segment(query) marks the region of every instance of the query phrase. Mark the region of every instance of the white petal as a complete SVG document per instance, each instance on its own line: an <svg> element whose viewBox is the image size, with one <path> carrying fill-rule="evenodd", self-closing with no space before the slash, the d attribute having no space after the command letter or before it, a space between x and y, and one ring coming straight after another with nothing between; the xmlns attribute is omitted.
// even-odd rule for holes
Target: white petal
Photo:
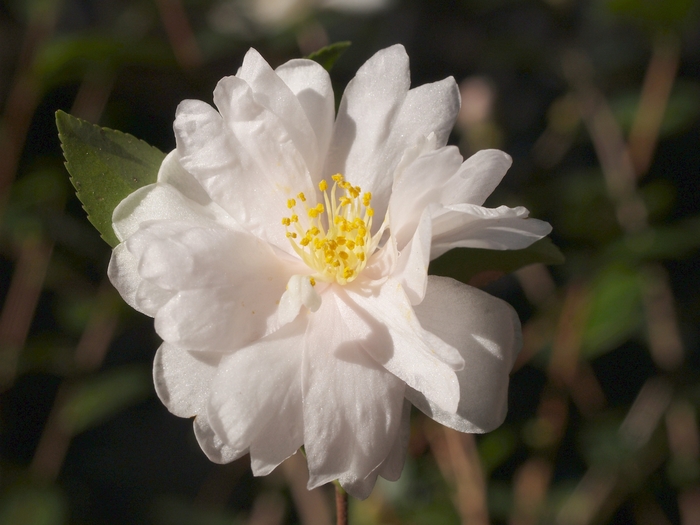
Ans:
<svg viewBox="0 0 700 525"><path fill-rule="evenodd" d="M224 464L229 463L239 458L245 454L248 450L236 450L232 448L225 443L218 437L209 424L206 414L195 417L194 424L193 423L195 436L202 450L213 463Z"/></svg>
<svg viewBox="0 0 700 525"><path fill-rule="evenodd" d="M207 228L176 221L159 221L146 224L126 242L129 249L139 260L139 271L141 276L164 289L183 290L229 286L233 285L248 286L248 290L254 295L257 288L279 290L276 301L284 291L284 285L295 268L279 259L269 245L252 235L212 224ZM300 261L298 266L304 268Z"/></svg>
<svg viewBox="0 0 700 525"><path fill-rule="evenodd" d="M332 85L327 71L319 64L311 60L297 59L291 60L277 68L276 72L297 97L316 136L318 155L318 162L309 167L315 183L322 175L323 162L326 157L332 135L335 116L335 100Z"/></svg>
<svg viewBox="0 0 700 525"><path fill-rule="evenodd" d="M145 280L142 280L138 287L134 300L136 309L151 317L155 317L160 309L172 299L177 292L161 288L156 285Z"/></svg>
<svg viewBox="0 0 700 525"><path fill-rule="evenodd" d="M234 450L253 449L252 445L262 433L269 429L282 434L278 439L263 439L256 449L256 468L262 470L275 468L269 461L280 463L301 445L302 425L302 403L301 382L302 348L306 324L305 319L300 319L295 323L289 324L269 337L261 340L222 359L217 374L212 383L208 412L209 421L216 434Z"/></svg>
<svg viewBox="0 0 700 525"><path fill-rule="evenodd" d="M277 116L310 170L320 170L319 157L315 134L298 99L286 84L255 49L251 48L246 54L242 65L236 76L248 83L252 91L254 100Z"/></svg>
<svg viewBox="0 0 700 525"><path fill-rule="evenodd" d="M391 231L396 238L399 249L403 248L413 236L422 214L427 206L433 203L443 203L443 189L446 183L458 170L462 162L462 158L457 147L450 146L424 153L398 169L394 183L389 208Z"/></svg>
<svg viewBox="0 0 700 525"><path fill-rule="evenodd" d="M482 248L495 250L516 249L523 249L550 233L552 228L548 223L535 219L527 219L529 212L523 207L510 208L503 206L494 209L468 204L446 206L433 214L433 236L431 252L431 260L453 248L460 247Z"/></svg>
<svg viewBox="0 0 700 525"><path fill-rule="evenodd" d="M206 408L210 393L211 382L216 374L221 355L201 352L193 353L164 342L156 353L153 372L154 384L157 395L170 412L180 417L192 417L206 413Z"/></svg>
<svg viewBox="0 0 700 525"><path fill-rule="evenodd" d="M444 277L430 276L425 300L414 308L423 327L458 349L465 361L465 367L457 373L460 391L460 401L456 413L443 410L417 391L407 388L406 396L415 406L440 423L463 432L479 433L492 430L501 424L506 415L509 374L522 344L520 322L513 308L505 302L477 289Z"/></svg>
<svg viewBox="0 0 700 525"><path fill-rule="evenodd" d="M113 213L113 229L120 240L126 240L137 231L142 223L155 220L177 220L193 224L208 225L213 222L228 223L228 218L222 209L212 203L208 206L204 206L186 197L173 186L163 183L157 183L140 188L132 193L118 204Z"/></svg>
<svg viewBox="0 0 700 525"><path fill-rule="evenodd" d="M387 457L379 466L364 479L356 479L351 476L344 475L339 478L342 487L355 498L364 499L368 497L373 489L379 475L388 480L393 481L398 480L403 470L407 451L407 447L410 435L410 413L412 405L408 400L404 399L400 429L396 436L395 441Z"/></svg>
<svg viewBox="0 0 700 525"><path fill-rule="evenodd" d="M400 253L393 276L402 284L404 291L412 304L417 304L421 302L425 293L425 289L427 282L427 275L430 258L432 230L429 210L425 209L423 212L413 237Z"/></svg>
<svg viewBox="0 0 700 525"><path fill-rule="evenodd" d="M179 153L174 149L165 158L159 170L157 180L159 183L171 185L183 195L192 200L204 206L211 204L211 199L204 189L194 177L181 166Z"/></svg>
<svg viewBox="0 0 700 525"><path fill-rule="evenodd" d="M292 251L280 221L289 211L286 206L287 200L301 191L313 196L311 183L303 160L277 117L254 101L251 90L244 81L235 77L228 77L221 80L214 93L224 118L206 103L195 101L184 101L178 107L174 126L181 163L199 182L215 202L248 231L288 252Z"/></svg>
<svg viewBox="0 0 700 525"><path fill-rule="evenodd" d="M493 149L479 151L467 159L458 170L452 179L448 181L443 190L443 198L439 201L443 204L455 204L468 203L480 206L499 184L512 163L511 157L502 151Z"/></svg>
<svg viewBox="0 0 700 525"><path fill-rule="evenodd" d="M136 302L136 294L142 279L138 272L138 259L129 252L125 243L122 242L113 249L111 256L107 273L111 282L127 304L138 311L149 315L138 306Z"/></svg>
<svg viewBox="0 0 700 525"><path fill-rule="evenodd" d="M293 275L288 282L286 290L280 299L279 310L279 319L280 323L285 324L294 320L298 314L302 305L307 307L312 312L317 311L321 304L321 298L311 284L310 279L308 275Z"/></svg>
<svg viewBox="0 0 700 525"><path fill-rule="evenodd" d="M422 328L400 283L390 278L379 290L365 291L356 286L345 286L350 299L358 306L357 310L350 309L344 314L347 320L353 316L360 320L369 319L374 323L370 337L362 341L362 345L373 358L390 372L413 388L422 392L433 401L448 411L455 411L459 402L459 387L454 370L464 367L464 362L456 349L440 340L436 341Z"/></svg>
<svg viewBox="0 0 700 525"><path fill-rule="evenodd" d="M360 339L371 335L369 326L359 323L353 315L347 316L349 306L334 293L326 293L320 309L310 317L305 342L303 369L304 440L310 474L308 486L311 489L335 479L363 480L387 457L400 427L403 400L404 383L382 368L363 350Z"/></svg>
<svg viewBox="0 0 700 525"><path fill-rule="evenodd" d="M408 58L403 46L396 45L378 52L359 69L354 79L347 85L338 112L325 173L343 173L352 184L361 186L364 191L370 191L374 194L373 201L377 217L384 217L391 183L391 172L403 152L398 144L390 147L387 142L410 85Z"/></svg>

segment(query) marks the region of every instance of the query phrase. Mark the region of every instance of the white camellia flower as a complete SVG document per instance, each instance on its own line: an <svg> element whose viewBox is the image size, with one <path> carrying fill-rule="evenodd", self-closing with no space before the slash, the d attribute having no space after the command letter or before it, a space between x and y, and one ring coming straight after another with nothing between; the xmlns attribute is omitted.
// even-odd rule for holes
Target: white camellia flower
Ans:
<svg viewBox="0 0 700 525"><path fill-rule="evenodd" d="M178 106L174 127L178 147L165 158L155 183L133 193L116 208L112 224L121 243L114 249L108 276L130 306L154 318L156 331L164 341L153 364L156 390L166 407L177 416L194 418L194 431L203 450L214 462L229 462L249 452L254 475L266 475L304 444L310 473L309 489L337 479L350 494L363 499L371 492L378 475L393 481L399 477L405 458L411 404L442 424L464 432L485 432L502 424L506 411L508 376L521 343L520 321L507 303L455 280L427 275L429 261L455 247L522 249L551 232L548 223L529 218L526 208L481 207L511 164L510 156L498 150L484 150L464 161L455 147L445 145L460 105L458 88L453 78L409 90L408 56L398 44L375 54L349 83L335 118L333 92L327 71L311 60L292 60L273 70L255 50L249 50L237 75L222 79L214 91L215 109L202 101L186 100Z"/></svg>

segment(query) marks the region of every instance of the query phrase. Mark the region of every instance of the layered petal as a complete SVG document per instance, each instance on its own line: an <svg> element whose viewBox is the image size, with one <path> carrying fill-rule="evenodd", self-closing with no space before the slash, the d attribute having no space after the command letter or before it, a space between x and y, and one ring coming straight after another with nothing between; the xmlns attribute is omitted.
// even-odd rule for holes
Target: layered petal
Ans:
<svg viewBox="0 0 700 525"><path fill-rule="evenodd" d="M346 322L365 323L371 331L369 336L362 340L362 347L379 363L391 373L447 411L455 411L459 402L459 388L455 371L464 365L463 360L456 349L445 342L429 338L416 317L413 308L400 283L390 278L384 285L374 290L362 290L361 283L346 287L348 298L352 303L343 312Z"/></svg>
<svg viewBox="0 0 700 525"><path fill-rule="evenodd" d="M310 472L309 489L339 478L352 490L352 484L369 476L387 457L400 429L405 384L388 372L364 351L362 343L375 335L369 325L350 313L350 307L336 294L326 294L320 309L310 317L305 339L302 380L303 384L304 440Z"/></svg>
<svg viewBox="0 0 700 525"><path fill-rule="evenodd" d="M196 417L194 421L194 433L200 447L207 457L214 463L223 464L229 463L239 458L247 452L246 450L236 450L229 446L220 438L219 438L210 425L206 413Z"/></svg>
<svg viewBox="0 0 700 525"><path fill-rule="evenodd" d="M459 402L456 412L445 411L421 393L409 387L406 391L406 396L415 406L438 422L462 432L480 433L492 430L502 423L506 415L509 374L522 344L520 324L517 314L509 304L482 291L445 277L430 276L424 301L414 308L423 328L458 349L465 362L464 368L456 373L459 383Z"/></svg>
<svg viewBox="0 0 700 525"><path fill-rule="evenodd" d="M221 354L201 352L191 352L185 349L174 346L168 343L163 343L156 353L153 372L154 384L157 395L170 412L180 417L192 417L205 414L210 393L211 382L217 373L217 368L221 359Z"/></svg>
<svg viewBox="0 0 700 525"><path fill-rule="evenodd" d="M211 198L248 231L287 252L292 252L280 221L286 211L287 200L302 191L313 195L310 177L304 160L278 117L255 101L252 91L244 81L235 77L227 77L220 82L215 92L215 99L221 114L205 103L196 101L185 101L179 105L174 126L181 165L196 178Z"/></svg>
<svg viewBox="0 0 700 525"><path fill-rule="evenodd" d="M373 203L378 217L385 216L391 188L393 173L407 148L431 133L436 133L438 146L444 146L459 109L459 93L454 79L450 78L408 91L410 83L408 68L408 58L403 47L396 45L378 52L363 65L345 90L339 109L325 173L343 173L350 182L374 193Z"/></svg>
<svg viewBox="0 0 700 525"><path fill-rule="evenodd" d="M274 334L223 358L211 386L211 393L208 406L208 419L217 436L233 450L250 450L255 475L265 475L297 450L303 443L302 392L301 387L302 351L307 320L300 318L297 322L289 324Z"/></svg>
<svg viewBox="0 0 700 525"><path fill-rule="evenodd" d="M492 209L470 204L460 204L444 207L432 213L432 221L433 235L431 251L431 260L454 248L460 247L481 248L496 250L523 249L550 233L552 228L548 223L535 219L528 219L529 211L523 207L511 208L504 206Z"/></svg>
<svg viewBox="0 0 700 525"><path fill-rule="evenodd" d="M177 346L199 350L229 351L249 343L277 329L281 324L277 318L278 304L290 277L303 266L300 262L295 265L276 257L270 246L248 234L220 227L203 228L173 221L160 221L144 225L126 243L130 251L139 261L139 276L162 289L173 291L174 295L157 311L155 324L157 332L164 340Z"/></svg>

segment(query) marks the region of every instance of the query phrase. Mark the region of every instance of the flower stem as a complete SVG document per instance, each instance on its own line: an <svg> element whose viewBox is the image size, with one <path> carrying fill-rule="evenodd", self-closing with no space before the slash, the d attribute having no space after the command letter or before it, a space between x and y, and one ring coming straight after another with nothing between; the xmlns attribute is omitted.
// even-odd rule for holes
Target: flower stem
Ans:
<svg viewBox="0 0 700 525"><path fill-rule="evenodd" d="M341 486L338 480L334 481L335 490L336 512L336 525L348 525L348 494Z"/></svg>

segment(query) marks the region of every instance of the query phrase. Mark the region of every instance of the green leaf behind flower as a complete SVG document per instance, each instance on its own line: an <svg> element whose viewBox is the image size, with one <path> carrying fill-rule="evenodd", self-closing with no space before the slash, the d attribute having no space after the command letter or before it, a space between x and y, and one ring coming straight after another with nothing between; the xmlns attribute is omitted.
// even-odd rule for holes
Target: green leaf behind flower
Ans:
<svg viewBox="0 0 700 525"><path fill-rule="evenodd" d="M473 248L458 248L450 251L431 262L429 269L430 274L450 277L468 284L474 277L483 272L510 273L520 268L534 263L551 264L560 264L564 262L564 256L548 237L536 242L527 248L519 250L493 250Z"/></svg>
<svg viewBox="0 0 700 525"><path fill-rule="evenodd" d="M128 134L94 125L61 111L57 111L56 120L67 168L77 195L88 215L90 221L100 233L103 239L112 247L118 245L118 240L112 228L112 213L116 206L127 196L141 187L156 182L158 170L165 156L160 150Z"/></svg>
<svg viewBox="0 0 700 525"><path fill-rule="evenodd" d="M317 62L328 71L330 71L336 62L347 49L351 45L351 41L340 41L342 42L337 42L324 47L308 55L306 58Z"/></svg>

